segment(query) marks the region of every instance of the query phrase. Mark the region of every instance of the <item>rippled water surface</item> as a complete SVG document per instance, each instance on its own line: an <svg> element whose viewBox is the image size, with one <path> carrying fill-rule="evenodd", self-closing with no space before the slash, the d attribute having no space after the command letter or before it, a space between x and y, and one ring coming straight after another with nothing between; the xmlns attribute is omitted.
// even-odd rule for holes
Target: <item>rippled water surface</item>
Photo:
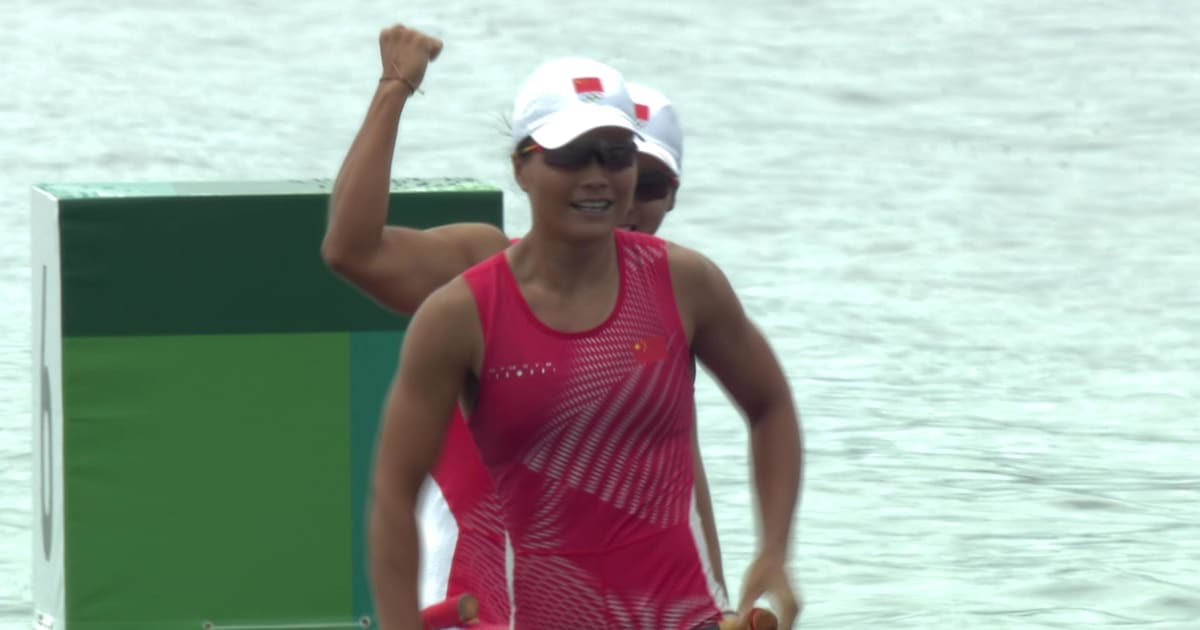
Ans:
<svg viewBox="0 0 1200 630"><path fill-rule="evenodd" d="M508 229L518 235L528 227L527 205L510 179L500 118L523 76L544 57L569 53L599 57L671 95L682 111L688 146L681 197L662 234L705 252L722 266L782 357L804 415L810 460L793 566L808 599L806 629L1200 627L1200 238L1200 5L1190 0L1061 0L920 0L609 2L578 1L390 3L195 2L175 7L148 1L8 0L0 18L0 410L0 627L27 628L30 617L31 452L29 187L43 181L166 181L332 177L357 127L377 76L376 32L391 21L408 20L443 37L448 46L405 115L395 174L476 177L505 187ZM745 430L718 388L702 376L699 385L701 434L732 588L754 551Z"/></svg>

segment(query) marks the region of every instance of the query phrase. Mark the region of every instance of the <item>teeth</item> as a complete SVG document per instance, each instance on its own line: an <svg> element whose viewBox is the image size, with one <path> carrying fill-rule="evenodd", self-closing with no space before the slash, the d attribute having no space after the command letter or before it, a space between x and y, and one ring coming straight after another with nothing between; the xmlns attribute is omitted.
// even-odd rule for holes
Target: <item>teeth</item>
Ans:
<svg viewBox="0 0 1200 630"><path fill-rule="evenodd" d="M577 202L572 204L574 207L586 210L605 210L613 204L609 201L586 201L582 202Z"/></svg>

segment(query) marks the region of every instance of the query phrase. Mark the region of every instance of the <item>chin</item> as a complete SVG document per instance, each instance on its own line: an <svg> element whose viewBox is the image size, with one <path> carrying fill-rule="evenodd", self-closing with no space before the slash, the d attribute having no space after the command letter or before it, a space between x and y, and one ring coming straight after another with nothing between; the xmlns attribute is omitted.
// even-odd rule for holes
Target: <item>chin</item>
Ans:
<svg viewBox="0 0 1200 630"><path fill-rule="evenodd" d="M564 236L569 240L576 242L583 242L610 237L619 228L613 221L595 221L584 223L574 222L570 225L564 227Z"/></svg>

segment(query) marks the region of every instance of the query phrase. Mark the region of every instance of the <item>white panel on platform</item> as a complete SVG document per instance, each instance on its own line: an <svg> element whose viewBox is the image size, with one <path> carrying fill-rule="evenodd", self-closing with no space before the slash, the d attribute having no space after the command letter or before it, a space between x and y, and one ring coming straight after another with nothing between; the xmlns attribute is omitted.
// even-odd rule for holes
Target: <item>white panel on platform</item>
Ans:
<svg viewBox="0 0 1200 630"><path fill-rule="evenodd" d="M43 191L33 191L31 224L32 260L31 275L33 294L33 386L34 390L33 445L34 456L33 479L33 572L34 628L61 630L65 628L65 600L63 466L63 418L61 280L58 201Z"/></svg>

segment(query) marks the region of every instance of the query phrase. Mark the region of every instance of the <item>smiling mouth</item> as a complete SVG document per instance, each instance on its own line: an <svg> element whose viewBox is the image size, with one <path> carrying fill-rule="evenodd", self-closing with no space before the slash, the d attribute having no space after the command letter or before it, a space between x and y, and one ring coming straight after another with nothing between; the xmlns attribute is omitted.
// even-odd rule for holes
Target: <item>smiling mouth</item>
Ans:
<svg viewBox="0 0 1200 630"><path fill-rule="evenodd" d="M585 213L604 213L612 207L613 202L608 200L598 200L596 201L586 201L573 203L569 204L572 208Z"/></svg>

